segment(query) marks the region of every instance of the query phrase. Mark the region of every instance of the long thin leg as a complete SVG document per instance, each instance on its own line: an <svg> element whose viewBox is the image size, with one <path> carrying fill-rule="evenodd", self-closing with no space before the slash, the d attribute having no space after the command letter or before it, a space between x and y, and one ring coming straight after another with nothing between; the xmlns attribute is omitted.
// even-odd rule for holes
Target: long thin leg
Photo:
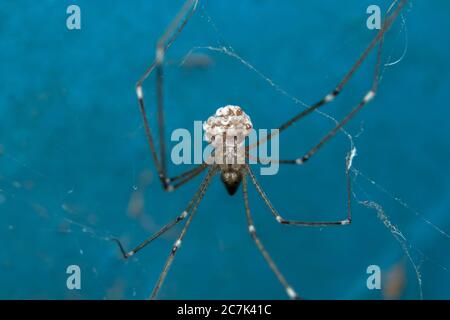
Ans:
<svg viewBox="0 0 450 320"><path fill-rule="evenodd" d="M201 173L206 169L208 165L206 164L202 164L193 169L190 170L177 176L172 178L168 178L168 183L169 183L166 189L166 191L173 191L177 189L181 186L188 182L192 179L197 176ZM173 183L173 182L177 182L175 181L180 181L174 184Z"/></svg>
<svg viewBox="0 0 450 320"><path fill-rule="evenodd" d="M251 216L248 198L248 190L247 183L246 174L244 174L243 179L243 187L244 203L245 207L248 226L248 230L253 240L269 266L276 276L279 281L283 286L285 288L286 292L291 299L297 299L299 298L297 294L294 290L289 284L286 280L265 248L257 235L252 216Z"/></svg>
<svg viewBox="0 0 450 320"><path fill-rule="evenodd" d="M382 32L377 53L377 58L372 85L370 90L355 108L354 108L317 144L301 157L293 160L270 160L283 164L291 164L302 165L308 160L327 142L349 121L369 102L373 99L378 89L380 69L381 67L381 58L383 43ZM257 189L258 192L278 222L283 224L309 226L333 226L346 225L350 224L352 220L351 209L351 179L349 173L349 160L347 157L346 166L346 178L347 200L347 217L345 220L331 221L294 221L284 219L277 211L272 204L263 190L249 166L246 166L252 181ZM387 19L384 25L391 20L390 25L400 11L402 6L405 3L401 2L394 13ZM350 76L343 79L347 81ZM356 69L354 66L352 69Z"/></svg>
<svg viewBox="0 0 450 320"><path fill-rule="evenodd" d="M158 238L173 227L186 218L192 211L196 200L202 195L202 191L204 187L207 182L207 178L206 177L202 183L197 191L192 198L188 205L182 213L173 220L165 225L158 231L154 234L153 234L137 246L132 250L128 252L124 249L124 247L120 241L116 238L110 239L117 243L122 254L125 259L126 259L132 256L149 244L153 241Z"/></svg>
<svg viewBox="0 0 450 320"><path fill-rule="evenodd" d="M151 294L150 299L155 299L167 275L169 269L172 263L176 253L180 247L183 239L189 227L199 205L212 178L216 172L217 168L213 166L209 171L207 175L204 180L200 189L200 193L196 200L194 205L193 205L191 213L184 226L179 236L175 242L167 259L163 269L155 286Z"/></svg>
<svg viewBox="0 0 450 320"><path fill-rule="evenodd" d="M187 0L175 18L171 23L168 28L158 41L156 51L156 55L153 62L138 81L136 85L136 92L144 125L146 135L152 156L156 166L163 188L168 191L172 191L174 189L171 183L171 179L167 175L167 168L166 149L164 137L163 89L163 67L164 57L167 50L183 29L190 18L195 11L197 6L198 0ZM147 117L144 101L144 97L142 87L143 83L156 68L157 113L158 125L158 132L160 148L159 157L157 153L153 137Z"/></svg>
<svg viewBox="0 0 450 320"><path fill-rule="evenodd" d="M383 40L381 40L379 46L376 65L374 73L372 85L370 90L366 94L356 107L353 108L332 130L328 132L326 136L322 138L319 142L301 157L293 160L277 160L281 164L293 164L302 165L308 160L327 142L336 135L339 130L346 124L367 104L374 98L378 89L379 81L379 77L381 65L381 56L382 52Z"/></svg>
<svg viewBox="0 0 450 320"><path fill-rule="evenodd" d="M190 176L194 174L198 171L203 171L207 166L207 164L205 163L203 164L198 166L185 172L174 177L170 178L170 182L173 182L187 178Z"/></svg>
<svg viewBox="0 0 450 320"><path fill-rule="evenodd" d="M119 239L113 238L112 240L116 242L117 243L122 254L125 259L126 259L132 256L142 249L154 240L156 239L181 221L188 215L188 211L184 211L172 221L163 226L160 230L155 233L145 240L131 251L128 252L127 253Z"/></svg>
<svg viewBox="0 0 450 320"><path fill-rule="evenodd" d="M356 62L334 89L319 101L312 105L308 108L301 112L285 123L278 127L278 131L269 134L252 145L247 146L247 156L248 154L248 150L268 141L275 135L285 130L299 120L313 112L315 110L328 103L333 101L344 88L347 83L358 69L376 45L383 40L384 34L388 31L407 2L407 0L400 0L396 8L391 15L386 18L380 30L363 52ZM335 135L340 128L344 125L367 103L374 98L376 91L376 85L379 83L376 81L375 88L369 91L363 99L362 103L352 110L348 116L342 120L340 124L336 126L317 148L319 148L333 136ZM306 155L305 162L316 150L311 150L313 151L311 155ZM378 72L377 74L377 80L378 78Z"/></svg>
<svg viewBox="0 0 450 320"><path fill-rule="evenodd" d="M318 227L331 226L335 226L348 225L352 222L351 207L351 187L350 178L348 170L348 165L346 166L347 186L347 217L345 220L333 221L301 221L287 220L280 215L268 198L261 186L256 177L248 165L246 165L247 171L252 181L263 200L270 210L272 214L279 223L284 224L290 225L313 226Z"/></svg>

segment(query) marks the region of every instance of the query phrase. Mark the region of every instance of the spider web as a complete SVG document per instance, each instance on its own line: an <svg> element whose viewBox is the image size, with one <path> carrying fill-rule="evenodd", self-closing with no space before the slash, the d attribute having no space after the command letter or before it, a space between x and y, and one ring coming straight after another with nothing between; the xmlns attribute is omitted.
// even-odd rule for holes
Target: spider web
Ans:
<svg viewBox="0 0 450 320"><path fill-rule="evenodd" d="M65 235L65 244L70 243L76 248L82 261L96 259L89 251L90 246L98 246L106 252L89 272L94 282L104 284L108 289L105 294L94 296L94 298L122 298L127 285L131 288L131 297L146 297L151 287L150 283L143 287L141 281L149 272L148 259L154 256L165 257L167 248L156 249L148 254L124 263L116 258L117 254L111 240L121 234L120 229L108 230L106 219L97 222L95 216L107 217L111 207L90 202L94 207L81 205L77 194L81 186L70 186L66 183L57 184L52 175L41 171L27 161L26 157L16 153L10 145L0 144L0 156L3 163L20 169L9 175L7 166L0 173L0 208L12 203L18 204L15 209L30 210L46 221L47 227L40 227L41 235L57 233ZM349 158L348 168L352 174L353 191L352 196L358 205L354 207L354 216L360 215L362 207L373 213L390 234L403 252L414 274L417 285L417 297L427 298L423 291L424 278L421 270L424 264L431 264L448 274L448 268L440 262L441 257L435 258L421 250L421 241L394 222L395 218L401 214L412 220L420 222L421 229L428 228L442 240L448 241L450 237L448 233L411 204L357 167L357 162L366 160L358 145L358 140L367 133L362 123L359 131L355 133L345 128L339 134L348 141L348 149L344 156ZM265 90L271 90L291 101L297 108L307 108L309 104L287 90L272 77L264 72L264 68L257 66L240 54L226 41L221 29L209 13L208 2L200 2L197 14L209 27L215 38L214 44L192 46L177 63L180 69L192 63L196 66L203 64L209 65L212 54L219 54L238 63L255 76L263 80L266 84ZM132 157L131 169L127 173L129 180L125 182L128 197L127 206L127 215L137 221L132 230L143 229L147 232L154 232L158 226L165 222L165 216L156 222L146 214L150 210L145 200L151 186L155 188L156 180L149 166L141 166L140 154ZM400 44L401 49L399 54L397 45L388 49L383 71L382 78L390 73L394 73L408 54L407 12L401 16L400 25L395 34L391 34L393 43ZM144 134L137 113L132 128L122 136L122 141L133 145L143 142L137 138ZM2 233L5 241L25 238L25 235L16 230L16 220L8 214ZM32 183L42 186L46 185L53 199L44 201L39 198L40 192L33 188ZM339 123L336 117L322 110L317 110L316 114L332 124ZM116 280L104 280L103 271L117 267L117 272L111 274ZM7 268L14 263L10 257L2 257L2 267ZM120 276L120 272L125 272L123 264L134 265L125 275ZM177 232L167 234L164 240L169 243ZM180 208L174 204L166 208L172 212L177 212ZM46 252L43 261L52 260L52 253ZM57 291L60 297L79 297L75 294L61 294ZM47 297L32 290L32 297ZM27 295L11 293L11 297L30 297ZM133 245L135 239L125 239L126 244ZM1 292L1 297L8 297L9 292ZM48 102L48 96L38 98ZM391 89L381 86L380 91ZM143 153L142 158L148 158L148 154ZM185 200L190 197L186 192ZM33 218L29 223L36 223ZM64 274L59 277L64 280Z"/></svg>

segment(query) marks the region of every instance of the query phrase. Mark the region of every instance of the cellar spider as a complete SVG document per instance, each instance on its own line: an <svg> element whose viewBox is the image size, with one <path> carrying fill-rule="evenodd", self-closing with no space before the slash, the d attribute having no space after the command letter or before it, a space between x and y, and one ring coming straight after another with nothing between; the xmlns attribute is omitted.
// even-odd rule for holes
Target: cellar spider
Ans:
<svg viewBox="0 0 450 320"><path fill-rule="evenodd" d="M280 215L271 202L248 164L244 163L203 163L194 168L174 177L169 177L167 171L166 149L164 139L163 88L163 63L166 52L183 29L197 8L198 0L187 0L177 15L157 43L155 59L136 84L136 92L147 140L160 180L165 191L174 191L206 170L207 173L196 192L182 213L132 250L127 252L119 240L115 239L124 258L128 258L134 255L154 240L184 220L186 222L173 246L162 271L149 298L155 299L167 275L169 269L188 229L199 205L212 179L220 171L222 181L230 195L234 195L242 183L242 187L248 232L271 269L291 299L298 299L299 296L280 271L258 237L249 206L247 177L256 188L257 192L267 206L277 222L284 225L324 227L349 225L352 221L351 210L351 184L349 174L349 156L346 161L347 215L345 219L336 221L305 221L289 220ZM276 160L280 164L303 165L366 105L375 97L378 87L381 62L381 54L384 34L388 31L408 0L400 0L395 2L396 6L385 19L379 31L335 88L320 100L294 116L286 122L279 126L276 134L280 133L298 121L326 104L330 103L341 93L345 86L372 50L378 45L376 64L371 87L356 106L330 131L314 146L301 157L290 160ZM215 138L223 135L223 149L222 155L226 158L236 156L236 145L242 143L242 139L238 142L235 135L231 143L227 139L227 132L230 128L227 121L230 117L234 119L231 129L240 129L244 137L246 130L251 129L251 120L240 107L231 106L218 109L215 115L209 119L204 128L211 138L208 142L213 143ZM159 143L159 156L156 149L152 132L150 128L144 103L142 85L152 72L156 73L157 112ZM271 133L252 145L245 146L245 158L249 159L249 150L271 139L275 135ZM215 152L219 149L216 145Z"/></svg>

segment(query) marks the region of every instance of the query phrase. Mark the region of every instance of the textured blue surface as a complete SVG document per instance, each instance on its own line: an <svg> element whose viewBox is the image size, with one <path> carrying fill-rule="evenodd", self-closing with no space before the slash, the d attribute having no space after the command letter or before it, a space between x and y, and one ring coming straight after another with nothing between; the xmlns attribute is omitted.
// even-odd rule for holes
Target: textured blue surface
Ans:
<svg viewBox="0 0 450 320"><path fill-rule="evenodd" d="M106 239L117 235L131 248L182 211L200 182L199 178L171 195L161 190L145 139L133 86L153 58L156 40L181 6L181 1L43 1L2 1L0 5L0 244L0 298L99 299L143 299L149 295L180 228L169 233L128 261L120 259L116 246ZM382 299L384 291L366 289L367 265L380 265L384 287L399 285L398 298L419 298L419 280L401 244L377 217L377 212L358 204L358 200L376 201L403 234L411 257L420 271L424 298L450 298L449 273L444 269L450 266L450 238L436 229L450 232L449 204L450 180L449 121L449 3L444 1L413 1L405 12L407 35L399 22L387 36L384 62L401 57L407 39L407 53L399 63L385 69L378 97L345 128L354 138L358 153L353 165L377 184L355 175L354 224L343 228L300 228L278 225L253 189L249 196L258 232L285 276L302 296L312 299ZM206 68L181 68L177 64L190 49L199 46L231 46L237 54L289 93L310 105L329 91L346 72L375 33L365 28L366 8L375 1L250 1L201 1L197 12L167 55L165 89L168 131L180 127L192 128L193 120L204 120L220 106L239 103L252 118L255 127L274 128L303 108L235 59L203 49L214 63ZM217 178L210 187L170 271L159 298L287 298L284 292L248 236L241 192L230 198ZM278 175L259 178L278 210L288 218L310 220L337 219L345 217L344 158L349 149L349 141L342 133L303 167L282 167ZM289 130L281 137L281 154L286 158L299 157L333 126L333 122L316 113ZM323 110L339 119L364 95L370 84L374 61L372 54L338 100ZM65 27L66 7L75 2L82 9L82 30L69 32ZM82 271L82 290L70 292L66 287L66 266L78 264ZM148 106L154 107L153 77L144 85ZM134 214L128 206L141 196L145 207ZM397 281L387 281L393 269L397 270ZM183 171L171 164L171 173ZM388 1L379 2L386 11Z"/></svg>

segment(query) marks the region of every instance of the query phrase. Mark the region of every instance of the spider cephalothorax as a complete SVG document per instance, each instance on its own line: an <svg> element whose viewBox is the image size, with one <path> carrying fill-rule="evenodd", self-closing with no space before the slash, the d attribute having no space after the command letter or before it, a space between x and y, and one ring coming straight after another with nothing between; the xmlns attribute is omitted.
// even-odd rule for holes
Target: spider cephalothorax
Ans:
<svg viewBox="0 0 450 320"><path fill-rule="evenodd" d="M244 147L245 139L253 128L251 121L248 115L238 106L227 105L218 109L214 115L208 118L203 127L205 131L205 138L207 142L211 144L214 149L214 162L219 165L221 172L221 179L230 195L234 195L238 188L242 180L241 168L245 161L245 149Z"/></svg>
<svg viewBox="0 0 450 320"><path fill-rule="evenodd" d="M242 176L241 165L221 165L221 179L224 184L229 195L234 195L238 189L240 185L242 180Z"/></svg>

